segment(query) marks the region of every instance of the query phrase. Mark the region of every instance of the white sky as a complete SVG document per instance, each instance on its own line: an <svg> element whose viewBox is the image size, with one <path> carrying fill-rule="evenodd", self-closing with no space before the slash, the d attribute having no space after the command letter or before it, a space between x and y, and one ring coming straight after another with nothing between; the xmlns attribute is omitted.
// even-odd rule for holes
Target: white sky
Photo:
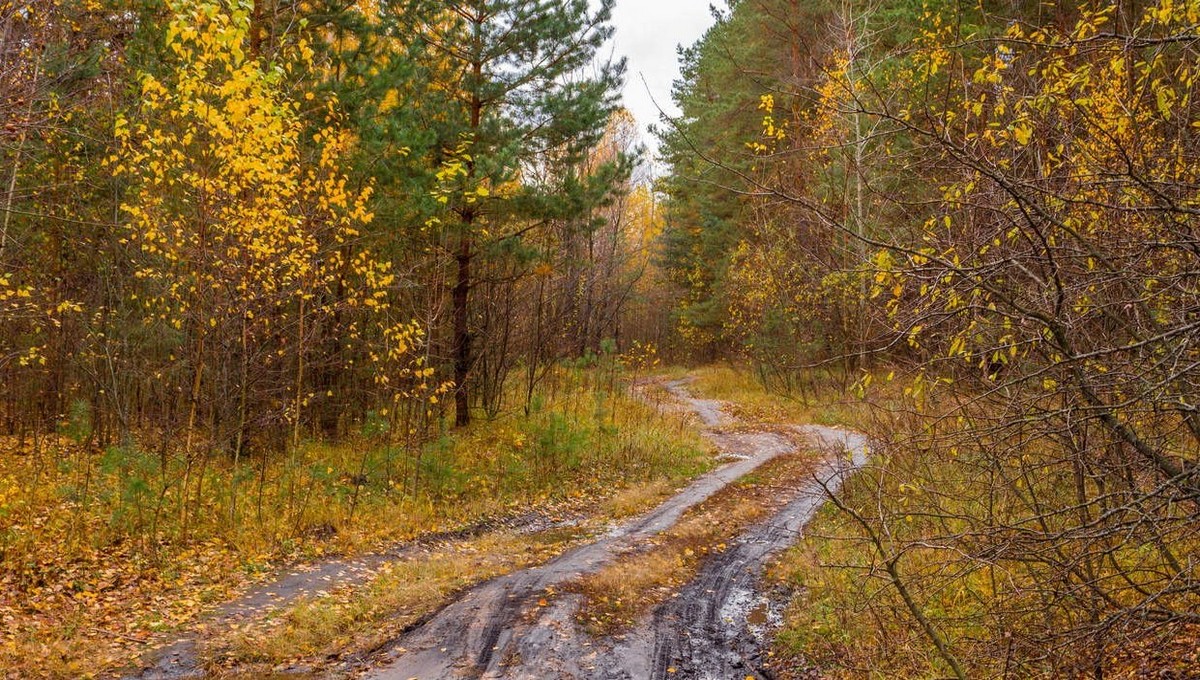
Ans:
<svg viewBox="0 0 1200 680"><path fill-rule="evenodd" d="M671 99L671 85L679 76L677 45L691 46L712 25L713 19L709 8L711 0L617 0L613 14L613 24L616 30L613 40L614 57L628 57L628 68L624 93L625 104L638 121L648 147L652 150L656 147L655 140L646 132L646 128L659 120L659 108L671 115L679 113Z"/></svg>

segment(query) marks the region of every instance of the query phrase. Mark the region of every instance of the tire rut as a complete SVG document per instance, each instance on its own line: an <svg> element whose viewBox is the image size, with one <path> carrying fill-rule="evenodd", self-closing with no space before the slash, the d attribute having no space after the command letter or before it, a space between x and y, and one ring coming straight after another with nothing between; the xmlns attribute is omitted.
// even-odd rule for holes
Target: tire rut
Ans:
<svg viewBox="0 0 1200 680"><path fill-rule="evenodd" d="M816 426L798 427L794 431L828 453L810 481L792 492L783 508L744 533L730 549L709 559L693 581L627 635L596 641L580 630L573 619L581 598L556 594L555 588L596 570L675 524L684 512L771 459L795 449L794 440L778 432L722 432L714 428L732 422L717 401L695 399L685 390L686 380L663 385L674 398L696 413L723 454L736 460L701 477L661 505L594 542L569 551L541 566L504 576L476 587L421 626L398 639L364 674L368 678L404 680L446 678L585 678L603 680L655 678L763 678L760 658L768 627L754 622L761 609L769 619L777 604L757 591L766 559L791 545L825 500L825 487L835 491L845 477L866 463L866 438L858 433Z"/></svg>
<svg viewBox="0 0 1200 680"><path fill-rule="evenodd" d="M368 673L369 678L399 678L496 677L497 672L503 674L502 663L519 629L529 628L526 617L553 588L598 569L624 550L632 549L674 525L686 510L706 500L722 488L778 455L792 450L793 446L784 436L770 433L716 435L724 448L753 452L751 457L728 464L701 477L659 507L596 541L567 552L544 565L498 578L476 587L444 609L424 626L402 637L385 655L387 667Z"/></svg>
<svg viewBox="0 0 1200 680"><path fill-rule="evenodd" d="M207 629L222 629L260 619L305 597L321 594L331 588L365 582L379 573L380 569L388 564L501 529L531 533L574 523L578 518L558 519L543 511L530 511L506 517L489 518L457 530L434 533L417 539L396 544L386 551L345 558L334 558L306 565L297 565L278 574L268 582L254 586L237 598L218 607L197 623ZM181 633L176 640L149 653L147 664L136 670L126 670L121 680L180 680L206 677L199 655L202 634L198 626Z"/></svg>
<svg viewBox="0 0 1200 680"><path fill-rule="evenodd" d="M654 661L650 678L770 678L762 657L773 620L781 620L780 604L757 588L768 558L791 546L825 501L827 492L836 492L847 476L866 463L866 439L862 435L828 428L812 427L798 429L829 452L810 482L805 483L782 510L743 534L733 548L710 559L695 579L675 598L655 611L650 625L654 639Z"/></svg>

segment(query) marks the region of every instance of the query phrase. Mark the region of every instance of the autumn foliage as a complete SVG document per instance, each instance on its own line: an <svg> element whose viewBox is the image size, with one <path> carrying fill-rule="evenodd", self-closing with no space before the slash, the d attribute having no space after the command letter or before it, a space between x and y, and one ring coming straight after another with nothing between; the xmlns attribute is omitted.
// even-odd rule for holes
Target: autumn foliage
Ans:
<svg viewBox="0 0 1200 680"><path fill-rule="evenodd" d="M506 502L544 503L557 482L568 488L670 472L680 461L665 455L652 464L623 433L646 425L648 414L618 419L609 412L623 385L621 353L639 339L630 366L654 356L653 343L633 327L626 312L645 285L654 196L630 180L638 135L616 101L620 61L590 80L597 48L608 38L610 6L573 2L532 12L517 2L286 3L225 0L42 2L0 2L0 382L0 668L68 677L87 672L89 644L96 670L113 667L272 564L413 534L503 511ZM452 422L519 412L524 420L501 431L452 431ZM522 34L487 46L471 39L506 27ZM560 54L552 63L529 62L525 54L550 46ZM454 45L416 38L443 29L454 33ZM510 82L510 68L524 65L527 77ZM39 669L18 665L38 657L48 660ZM614 460L601 470L591 453Z"/></svg>
<svg viewBox="0 0 1200 680"><path fill-rule="evenodd" d="M873 468L859 477L822 520L792 576L806 586L787 639L791 650L849 678L879 667L910 675L1055 677L1128 673L1137 666L1194 674L1196 659L1144 653L1156 645L1194 639L1198 597L1196 564L1198 478L1194 328L1196 120L1196 2L1088 3L1080 7L963 7L945 3L847 3L814 10L818 26L781 22L782 2L740 2L698 47L697 72L687 86L701 91L715 80L741 87L734 74L757 62L763 91L742 93L737 110L681 89L688 125L666 136L675 159L667 234L679 245L670 264L684 290L678 310L683 332L706 345L712 333L733 344L771 388L796 395L813 369L841 371L861 398L884 402L869 425L881 441ZM779 42L740 43L755 31L784 30L810 53L762 53ZM742 140L712 138L707 128L718 121L744 129ZM721 195L741 206L715 219L703 209ZM717 244L729 256L720 269L696 269ZM701 145L704 161L687 154L688 145ZM698 188L715 177L721 188Z"/></svg>
<svg viewBox="0 0 1200 680"><path fill-rule="evenodd" d="M873 461L831 501L805 539L774 571L796 597L775 649L784 673L969 677L1196 676L1198 660L1181 652L1200 628L1200 405L1197 81L1200 1L1055 3L737 1L715 11L715 25L682 55L678 119L660 122L662 177L648 178L636 122L618 106L624 62L604 59L613 1L408 0L386 3L258 0L0 0L0 622L0 663L45 658L40 674L79 676L90 659L109 669L277 562L408 537L578 490L610 489L629 479L678 478L699 469L699 446L627 398L621 387L667 361L730 361L751 368L752 388L731 367L705 373L753 415L788 413L851 424L874 434Z"/></svg>

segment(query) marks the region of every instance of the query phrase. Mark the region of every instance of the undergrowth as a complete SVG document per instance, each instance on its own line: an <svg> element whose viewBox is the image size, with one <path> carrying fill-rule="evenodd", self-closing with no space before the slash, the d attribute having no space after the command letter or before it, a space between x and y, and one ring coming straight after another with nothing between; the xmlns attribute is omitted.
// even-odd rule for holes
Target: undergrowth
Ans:
<svg viewBox="0 0 1200 680"><path fill-rule="evenodd" d="M566 498L606 497L639 484L685 479L710 466L709 445L676 418L664 417L619 386L621 382L594 369L564 368L553 372L533 398L530 416L506 415L407 444L368 419L355 439L339 443L309 442L282 456L188 458L176 450L147 450L134 441L102 451L88 449L86 433L72 433L68 422L57 440L39 442L36 454L11 443L0 451L0 662L10 677L82 677L127 663L149 645L283 563L357 552L431 532L456 528L485 517L515 513Z"/></svg>
<svg viewBox="0 0 1200 680"><path fill-rule="evenodd" d="M848 378L838 371L808 372L793 382L789 391L779 391L765 385L754 370L735 364L717 364L699 368L692 373L695 378L692 387L698 395L727 402L727 409L739 420L749 423L789 424L810 423L831 426L859 426L864 422L865 411L863 400L850 393L846 388L857 378Z"/></svg>
<svg viewBox="0 0 1200 680"><path fill-rule="evenodd" d="M1092 458L1075 456L1057 440L1046 436L1006 437L977 423L1004 418L981 406L972 410L973 398L946 386L935 400L919 397L885 368L848 382L835 374L811 377L803 395L764 388L751 371L725 366L700 369L694 388L706 397L730 400L741 417L762 422L812 422L853 427L873 437L871 463L847 481L837 501L824 505L797 545L774 561L768 576L795 594L771 651L773 675L784 678L952 677L956 663L966 677L1200 677L1200 655L1194 653L1200 627L1185 618L1120 625L1118 617L1159 606L1166 611L1196 611L1196 600L1186 586L1200 575L1196 561L1178 557L1198 554L1194 513L1176 504L1155 506L1136 500L1155 487L1151 478L1102 476L1091 467L1110 452L1097 446L1081 447Z"/></svg>

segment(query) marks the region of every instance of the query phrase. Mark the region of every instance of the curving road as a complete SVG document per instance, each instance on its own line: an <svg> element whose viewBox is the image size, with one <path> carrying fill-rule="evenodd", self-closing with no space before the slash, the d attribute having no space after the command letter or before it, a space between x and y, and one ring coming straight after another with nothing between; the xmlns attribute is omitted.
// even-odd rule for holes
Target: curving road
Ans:
<svg viewBox="0 0 1200 680"><path fill-rule="evenodd" d="M557 593L557 588L602 566L675 524L684 512L771 459L796 448L789 437L770 431L723 432L717 428L732 421L717 402L693 398L686 390L684 380L665 384L673 397L696 413L723 454L735 460L701 477L655 509L623 525L598 540L568 552L546 564L499 578L478 586L388 647L364 677L381 679L502 678L586 678L591 679L700 678L764 678L759 664L768 622L775 616L777 604L757 588L767 559L791 545L825 500L825 487L836 491L846 476L866 463L867 441L863 434L813 425L793 428L827 455L810 481L792 490L783 509L743 533L725 552L709 557L694 580L627 635L597 641L577 628L574 618L579 596Z"/></svg>

